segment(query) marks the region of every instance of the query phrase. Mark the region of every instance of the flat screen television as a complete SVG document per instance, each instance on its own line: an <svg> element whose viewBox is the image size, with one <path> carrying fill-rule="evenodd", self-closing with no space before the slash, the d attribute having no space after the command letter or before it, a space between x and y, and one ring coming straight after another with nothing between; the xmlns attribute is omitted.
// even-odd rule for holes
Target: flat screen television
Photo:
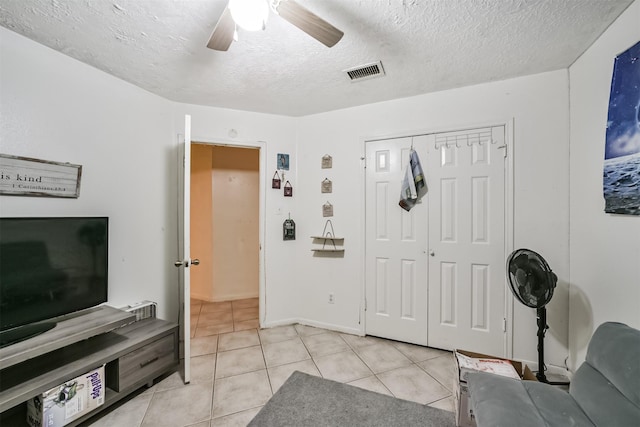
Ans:
<svg viewBox="0 0 640 427"><path fill-rule="evenodd" d="M108 293L107 273L108 269L108 217L35 217L31 218L0 218L0 348L25 339L55 327L55 321L51 319L98 305L107 301Z"/></svg>

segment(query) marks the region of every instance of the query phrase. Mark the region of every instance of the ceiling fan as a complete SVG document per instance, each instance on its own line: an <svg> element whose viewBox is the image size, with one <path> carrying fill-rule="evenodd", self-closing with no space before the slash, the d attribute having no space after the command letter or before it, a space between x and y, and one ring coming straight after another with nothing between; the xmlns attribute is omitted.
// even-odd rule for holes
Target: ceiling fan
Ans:
<svg viewBox="0 0 640 427"><path fill-rule="evenodd" d="M214 29L207 45L208 48L220 51L227 51L233 41L237 39L236 26L252 31L264 29L270 9L282 18L300 29L312 37L329 47L333 46L343 37L344 33L306 8L300 5L294 0L230 0L226 8L225 8Z"/></svg>

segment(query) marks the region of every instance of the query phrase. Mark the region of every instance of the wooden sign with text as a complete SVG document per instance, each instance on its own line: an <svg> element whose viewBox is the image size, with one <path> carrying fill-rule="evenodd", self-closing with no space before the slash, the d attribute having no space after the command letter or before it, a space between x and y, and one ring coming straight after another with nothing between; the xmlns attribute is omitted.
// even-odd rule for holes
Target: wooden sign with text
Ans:
<svg viewBox="0 0 640 427"><path fill-rule="evenodd" d="M0 154L0 195L36 196L49 197L77 198L79 197L82 166L68 163L62 163L22 157Z"/></svg>

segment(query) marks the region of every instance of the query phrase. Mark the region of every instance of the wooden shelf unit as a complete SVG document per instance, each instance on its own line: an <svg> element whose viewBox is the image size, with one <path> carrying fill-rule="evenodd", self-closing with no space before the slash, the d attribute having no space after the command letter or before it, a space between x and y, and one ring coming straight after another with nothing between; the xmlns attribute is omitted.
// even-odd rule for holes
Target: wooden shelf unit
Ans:
<svg viewBox="0 0 640 427"><path fill-rule="evenodd" d="M120 327L122 318L96 335L86 330L86 324L79 320L82 316L69 319L76 324L72 327L64 321L59 323L60 328L68 331L60 337L58 327L33 338L2 349L0 359L4 367L0 372L0 425L26 426L26 401L50 389L100 366L105 365L105 404L68 425L73 426L81 423L146 384L151 384L155 378L176 368L179 363L179 338L178 325L158 319L150 318L131 323L135 315L109 307L105 310L98 310L109 320L116 314L112 310L123 313L128 325ZM97 330L105 329L105 325L100 325L99 315L92 311L89 318ZM55 337L65 344L42 344ZM76 336L78 341L70 342L69 336ZM88 338L79 338L88 334Z"/></svg>

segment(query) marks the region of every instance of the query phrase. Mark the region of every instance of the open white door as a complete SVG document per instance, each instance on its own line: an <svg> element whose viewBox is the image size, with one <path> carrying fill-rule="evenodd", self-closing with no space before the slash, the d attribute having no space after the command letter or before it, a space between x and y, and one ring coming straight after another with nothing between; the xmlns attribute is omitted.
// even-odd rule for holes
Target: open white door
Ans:
<svg viewBox="0 0 640 427"><path fill-rule="evenodd" d="M190 289L190 273L189 268L192 264L197 265L199 261L190 259L190 190L191 152L191 116L185 115L185 134L180 136L178 166L178 220L179 258L175 262L175 266L179 268L179 283L181 284L182 296L180 303L182 314L180 320L182 327L180 331L184 361L183 379L186 384L190 382L190 340L191 336Z"/></svg>

